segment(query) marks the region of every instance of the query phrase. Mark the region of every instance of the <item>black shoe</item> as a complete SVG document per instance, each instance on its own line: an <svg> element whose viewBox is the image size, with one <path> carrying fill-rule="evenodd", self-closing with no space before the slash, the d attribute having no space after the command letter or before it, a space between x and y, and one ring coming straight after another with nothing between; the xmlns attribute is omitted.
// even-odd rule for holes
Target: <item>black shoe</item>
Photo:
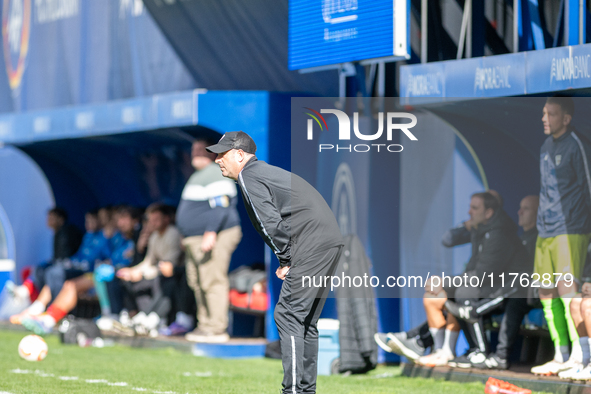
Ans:
<svg viewBox="0 0 591 394"><path fill-rule="evenodd" d="M473 364L473 360L478 363L483 362L486 358L485 354L478 350L467 351L467 353L461 356L457 357L447 363L450 367L461 368L471 368Z"/></svg>
<svg viewBox="0 0 591 394"><path fill-rule="evenodd" d="M387 335L389 347L391 348L394 353L407 357L409 360L414 361L421 357L425 354L425 348L419 344L417 338L406 338L406 333L403 332L399 333L388 333Z"/></svg>
<svg viewBox="0 0 591 394"><path fill-rule="evenodd" d="M507 360L499 357L493 353L483 361L478 363L474 362L472 364L473 368L483 369L506 370L508 369L508 364Z"/></svg>

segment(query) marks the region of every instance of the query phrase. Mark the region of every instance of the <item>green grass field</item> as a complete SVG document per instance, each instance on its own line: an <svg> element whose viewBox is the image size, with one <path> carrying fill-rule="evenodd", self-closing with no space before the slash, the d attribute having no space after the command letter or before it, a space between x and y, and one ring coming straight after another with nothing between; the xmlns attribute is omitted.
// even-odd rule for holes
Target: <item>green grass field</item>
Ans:
<svg viewBox="0 0 591 394"><path fill-rule="evenodd" d="M141 349L118 346L106 348L80 348L74 345L61 345L56 336L46 337L50 352L43 362L29 362L20 358L17 351L18 343L25 333L12 331L0 331L0 394L11 393L165 393L173 394L196 393L279 393L282 374L281 361L265 359L226 360L197 357L171 349ZM478 383L464 384L400 376L400 370L396 367L381 367L369 374L361 376L320 376L318 380L318 393L433 393L444 394L483 393L485 385Z"/></svg>

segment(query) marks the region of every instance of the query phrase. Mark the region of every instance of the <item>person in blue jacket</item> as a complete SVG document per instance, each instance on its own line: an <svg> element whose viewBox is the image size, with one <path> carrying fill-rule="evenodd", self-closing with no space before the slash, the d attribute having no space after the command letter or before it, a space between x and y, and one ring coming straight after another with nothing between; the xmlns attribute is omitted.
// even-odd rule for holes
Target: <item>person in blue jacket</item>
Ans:
<svg viewBox="0 0 591 394"><path fill-rule="evenodd" d="M85 227L86 231L81 244L77 252L68 258L57 259L53 264L44 270L44 285L37 299L26 309L17 315L11 316L10 321L14 324L20 324L24 317L38 315L44 312L47 306L59 293L66 280L74 279L94 270L95 262L109 258L110 250L108 240L101 229L98 217L98 211L94 210L85 213Z"/></svg>
<svg viewBox="0 0 591 394"><path fill-rule="evenodd" d="M54 326L76 306L78 299L78 295L85 292L94 287L94 281L92 273L88 273L71 280L67 280L52 304L49 307L46 312L36 316L28 316L22 319L22 325L38 335L43 335L51 332ZM123 207L118 210L116 217L118 230L109 241L110 247L110 254L108 259L103 261L101 265L111 266L115 269L123 268L130 265L134 258L135 248L134 236L139 219L137 216L132 214L130 209Z"/></svg>

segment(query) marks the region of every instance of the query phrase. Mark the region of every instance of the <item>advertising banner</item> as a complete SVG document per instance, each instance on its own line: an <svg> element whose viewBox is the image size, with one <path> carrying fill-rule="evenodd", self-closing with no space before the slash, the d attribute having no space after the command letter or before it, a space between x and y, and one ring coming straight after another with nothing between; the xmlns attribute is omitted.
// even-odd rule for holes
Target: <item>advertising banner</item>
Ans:
<svg viewBox="0 0 591 394"><path fill-rule="evenodd" d="M144 7L142 0L104 0L100 1L82 0L2 0L0 9L2 24L2 41L3 55L0 60L0 94L0 112L46 109L61 106L104 102L115 99L139 97L161 93L196 88L195 83Z"/></svg>

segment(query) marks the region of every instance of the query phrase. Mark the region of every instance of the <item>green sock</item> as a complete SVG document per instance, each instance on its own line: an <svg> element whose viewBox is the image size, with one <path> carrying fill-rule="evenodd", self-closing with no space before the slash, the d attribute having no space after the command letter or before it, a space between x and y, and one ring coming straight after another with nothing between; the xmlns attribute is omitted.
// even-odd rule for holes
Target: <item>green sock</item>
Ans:
<svg viewBox="0 0 591 394"><path fill-rule="evenodd" d="M101 314L104 316L110 315L111 311L110 307L110 303L108 294L106 284L105 282L96 280L96 276L93 276L94 286L95 284L95 289L99 302L101 309Z"/></svg>
<svg viewBox="0 0 591 394"><path fill-rule="evenodd" d="M555 347L568 346L569 342L567 323L565 316L565 310L563 304L560 299L556 298L550 299L542 299L541 302L543 307L544 315L546 319L551 338L554 343Z"/></svg>
<svg viewBox="0 0 591 394"><path fill-rule="evenodd" d="M575 325L570 312L570 304L573 299L569 297L567 298L561 298L562 302L564 306L566 323L567 323L568 332L570 340L573 343L578 342L579 338Z"/></svg>

